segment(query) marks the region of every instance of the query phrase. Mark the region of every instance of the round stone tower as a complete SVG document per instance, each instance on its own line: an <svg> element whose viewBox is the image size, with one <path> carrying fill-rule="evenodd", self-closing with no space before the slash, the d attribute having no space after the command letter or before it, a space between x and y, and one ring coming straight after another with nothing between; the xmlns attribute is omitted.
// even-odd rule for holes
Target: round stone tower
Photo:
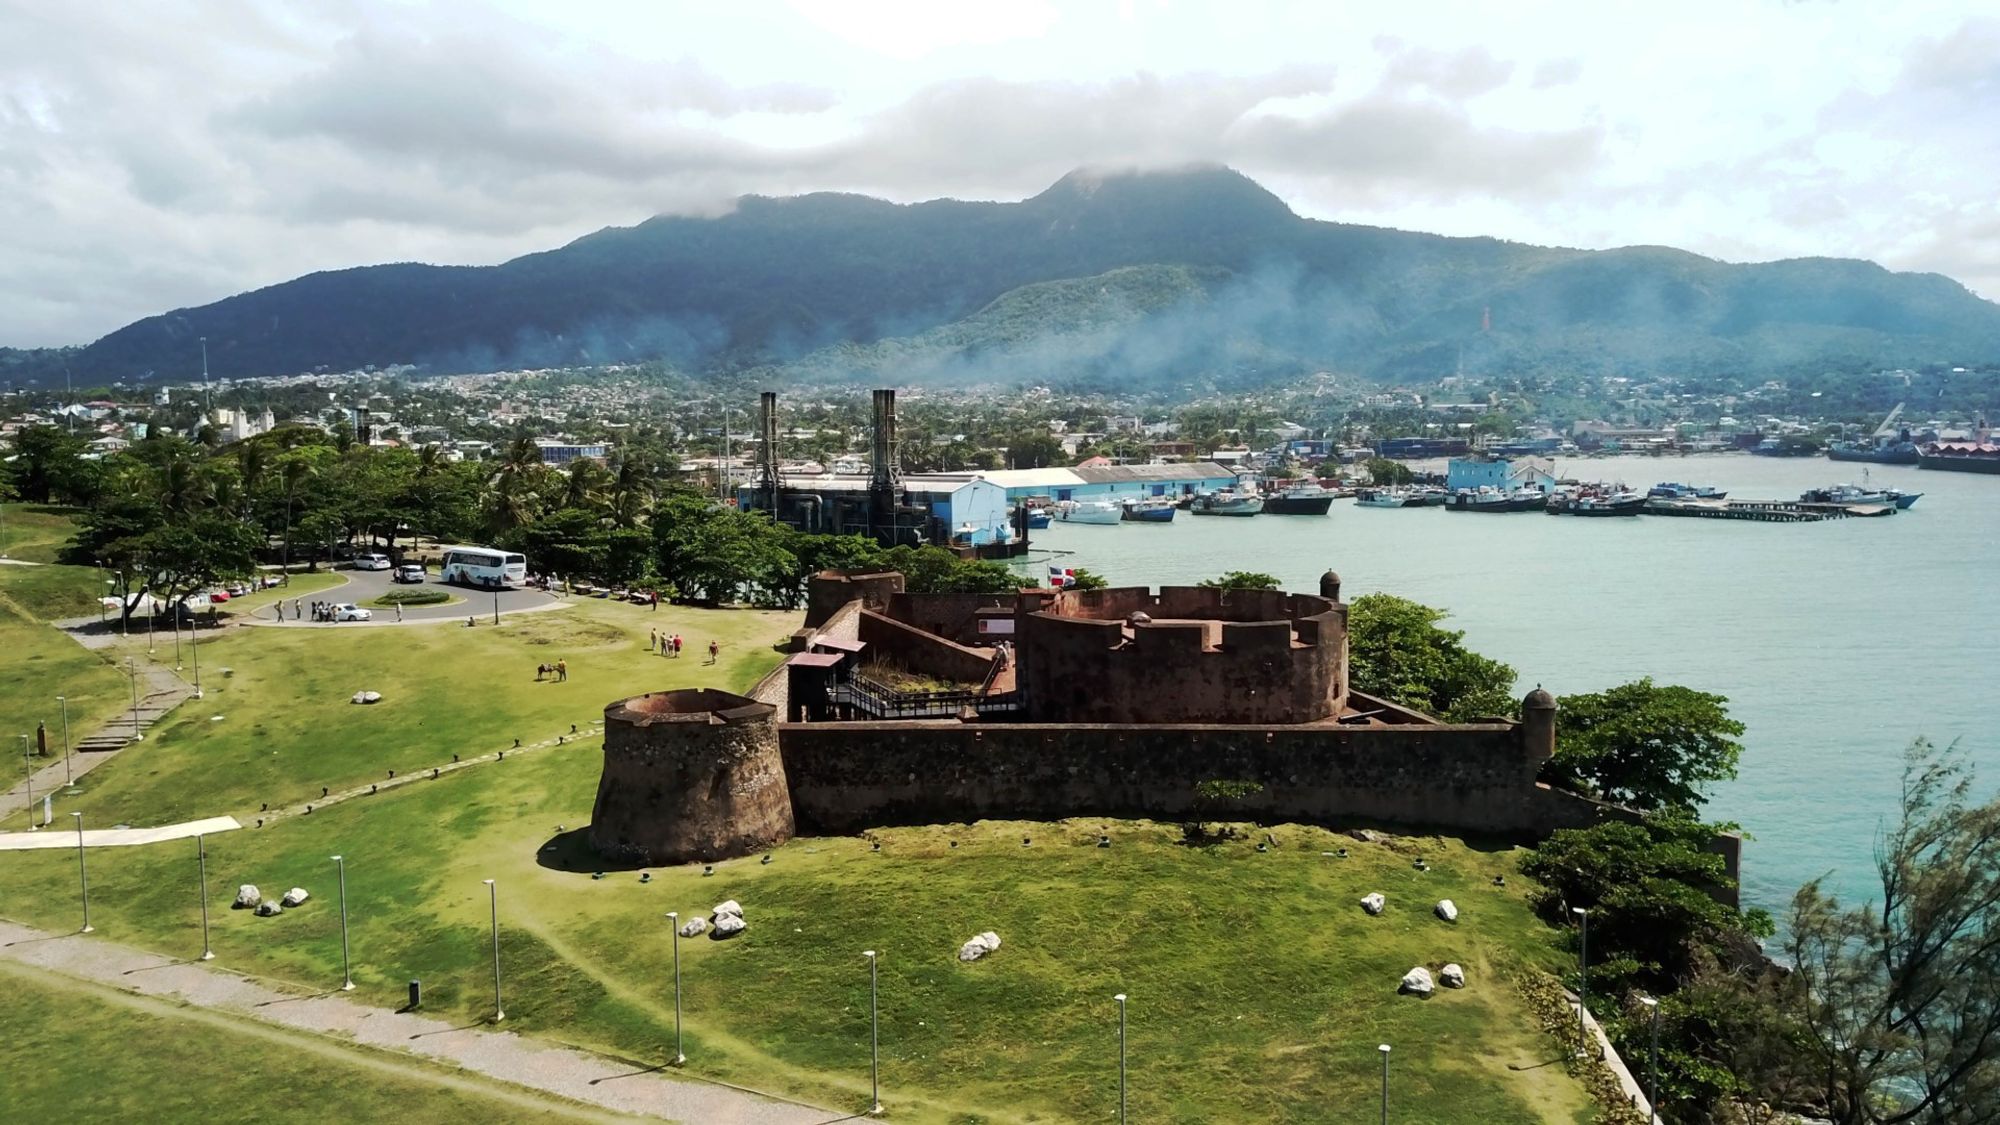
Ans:
<svg viewBox="0 0 2000 1125"><path fill-rule="evenodd" d="M745 697L707 688L649 693L612 703L605 709L604 764L588 837L595 851L614 860L659 865L742 856L786 841L795 831L790 798L777 738L774 707Z"/></svg>
<svg viewBox="0 0 2000 1125"><path fill-rule="evenodd" d="M1558 706L1553 696L1538 685L1524 697L1522 704L1522 720L1519 728L1524 747L1532 763L1537 767L1552 758L1556 747Z"/></svg>

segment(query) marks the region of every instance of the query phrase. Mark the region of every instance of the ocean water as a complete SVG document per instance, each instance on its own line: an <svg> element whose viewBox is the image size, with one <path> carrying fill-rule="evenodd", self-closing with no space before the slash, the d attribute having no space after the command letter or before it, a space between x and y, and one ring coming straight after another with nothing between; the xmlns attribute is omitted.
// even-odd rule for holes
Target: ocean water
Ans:
<svg viewBox="0 0 2000 1125"><path fill-rule="evenodd" d="M1896 805L1903 750L1917 735L1960 744L1980 766L1980 795L2000 792L2000 478L1868 465L1870 484L1925 493L1914 509L1885 518L1782 524L1649 517L1604 519L1359 508L1338 499L1327 517L1197 518L1183 512L1169 525L1057 526L1035 533L1034 548L1123 584L1183 584L1235 570L1265 571L1306 592L1329 567L1341 573L1345 598L1385 591L1446 609L1472 648L1516 667L1522 692L1538 684L1559 695L1598 689L1644 676L1721 693L1746 729L1740 778L1715 788L1708 812L1745 827L1745 903L1779 910L1802 882L1822 876L1845 897L1871 893L1874 842ZM1862 465L1710 454L1682 457L1560 460L1558 475L1647 487L1663 479L1726 487L1734 499L1795 499L1804 488L1862 479Z"/></svg>

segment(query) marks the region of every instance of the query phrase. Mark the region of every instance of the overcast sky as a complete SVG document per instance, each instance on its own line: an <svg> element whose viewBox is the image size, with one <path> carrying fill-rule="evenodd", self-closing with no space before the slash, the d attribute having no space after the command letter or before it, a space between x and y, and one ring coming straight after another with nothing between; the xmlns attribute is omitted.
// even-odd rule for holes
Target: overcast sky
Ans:
<svg viewBox="0 0 2000 1125"><path fill-rule="evenodd" d="M2000 6L1993 3L1480 3L1223 3L869 0L408 3L395 0L150 0L136 5L0 0L0 345L84 343L133 319L325 269L395 260L485 264L666 211L715 213L737 194L847 189L908 201L940 196L1018 200L1077 166L1140 167L1215 160L1242 169L1311 217L1588 247L1657 242L1737 261L1828 253L1943 273L2000 298Z"/></svg>

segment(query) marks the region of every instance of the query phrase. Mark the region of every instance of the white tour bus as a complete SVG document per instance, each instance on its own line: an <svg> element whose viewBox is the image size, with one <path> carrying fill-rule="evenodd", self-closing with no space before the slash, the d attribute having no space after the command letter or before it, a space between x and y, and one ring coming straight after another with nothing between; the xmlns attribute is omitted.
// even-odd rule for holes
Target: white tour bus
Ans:
<svg viewBox="0 0 2000 1125"><path fill-rule="evenodd" d="M526 579L525 555L472 546L451 546L444 548L441 578L445 583L487 588L522 585Z"/></svg>

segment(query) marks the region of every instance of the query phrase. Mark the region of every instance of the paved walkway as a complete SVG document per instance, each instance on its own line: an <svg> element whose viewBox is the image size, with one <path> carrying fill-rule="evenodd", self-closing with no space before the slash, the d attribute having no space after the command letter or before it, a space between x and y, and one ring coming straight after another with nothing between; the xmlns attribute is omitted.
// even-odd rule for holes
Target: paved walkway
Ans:
<svg viewBox="0 0 2000 1125"><path fill-rule="evenodd" d="M340 993L300 996L282 992L256 980L199 962L176 961L92 936L52 934L0 920L0 958L147 996L171 996L198 1007L394 1052L411 1053L508 1083L619 1112L722 1125L826 1125L858 1116L768 1098L742 1090L568 1048L552 1046L484 1025L458 1026L441 1019L365 1006Z"/></svg>
<svg viewBox="0 0 2000 1125"><path fill-rule="evenodd" d="M85 847L138 846L241 829L242 825L234 817L220 816L152 828L85 829L80 834ZM68 849L77 846L79 834L68 821L44 830L0 833L0 850Z"/></svg>

